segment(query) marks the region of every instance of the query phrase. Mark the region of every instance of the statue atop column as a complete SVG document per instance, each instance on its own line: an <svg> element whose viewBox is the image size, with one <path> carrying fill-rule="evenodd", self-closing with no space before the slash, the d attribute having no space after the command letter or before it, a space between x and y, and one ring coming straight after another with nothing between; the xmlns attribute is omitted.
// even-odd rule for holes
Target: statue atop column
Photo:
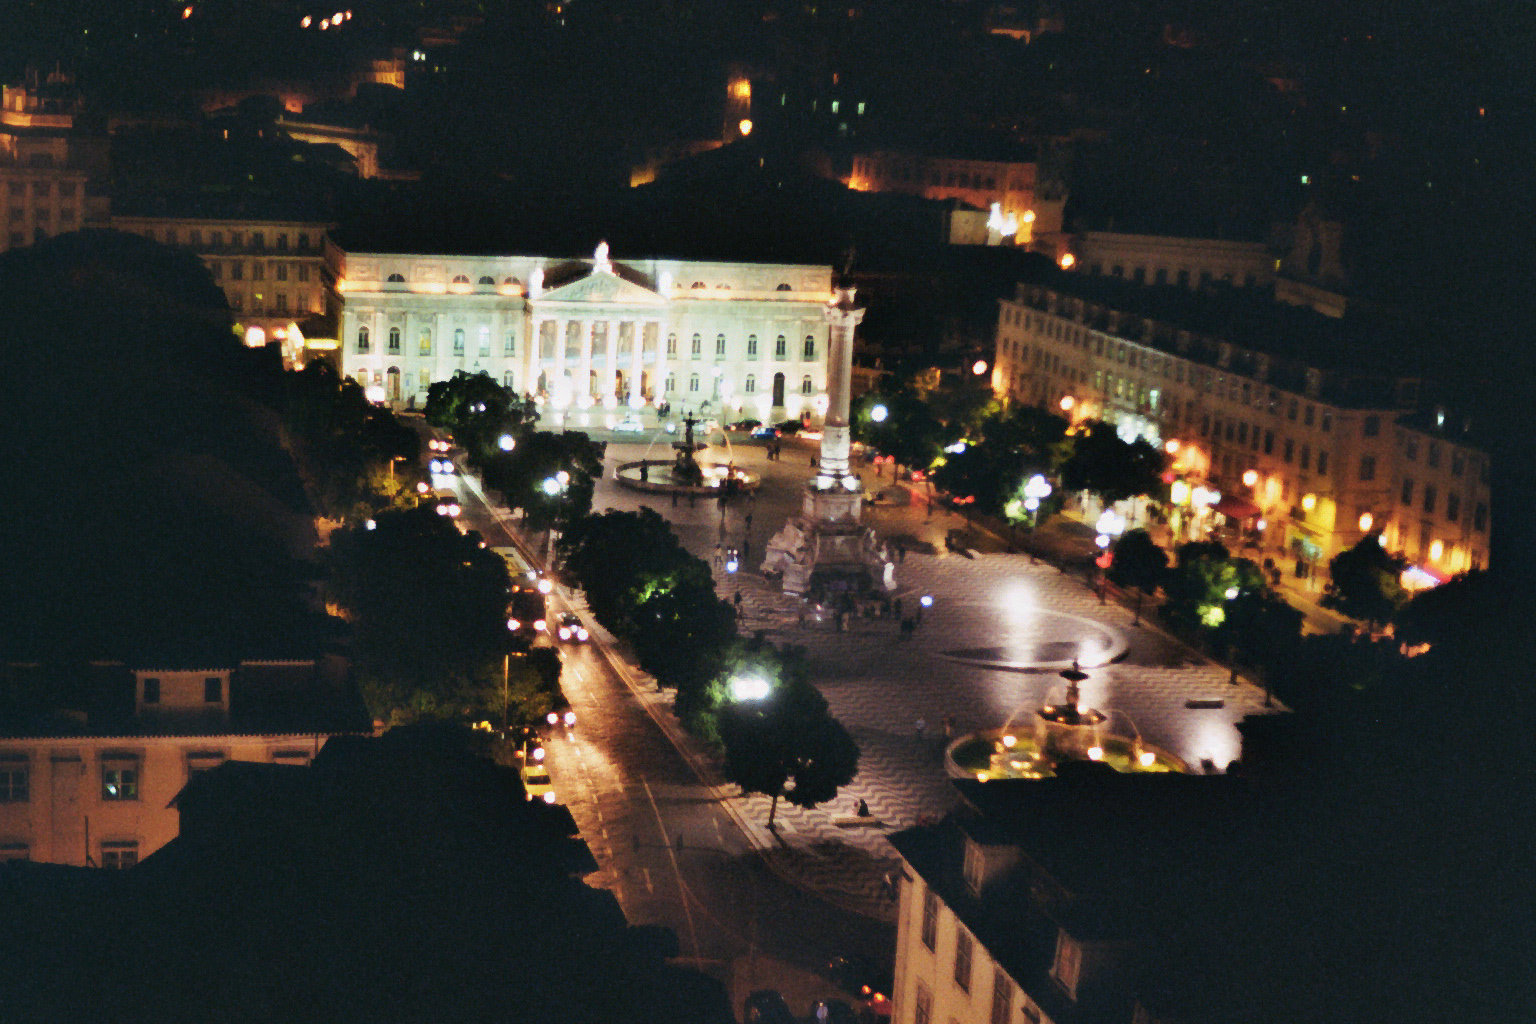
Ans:
<svg viewBox="0 0 1536 1024"><path fill-rule="evenodd" d="M609 258L609 244L604 240L598 243L595 249L593 258L592 273L613 273L612 264Z"/></svg>

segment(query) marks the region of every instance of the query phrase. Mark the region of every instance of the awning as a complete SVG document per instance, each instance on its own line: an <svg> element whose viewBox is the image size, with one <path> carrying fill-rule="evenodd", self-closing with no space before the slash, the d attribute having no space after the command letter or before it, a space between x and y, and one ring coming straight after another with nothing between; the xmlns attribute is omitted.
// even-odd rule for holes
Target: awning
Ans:
<svg viewBox="0 0 1536 1024"><path fill-rule="evenodd" d="M1261 514L1261 510L1250 502L1232 495L1223 494L1216 504L1212 506L1215 511L1235 520L1242 520L1252 518Z"/></svg>

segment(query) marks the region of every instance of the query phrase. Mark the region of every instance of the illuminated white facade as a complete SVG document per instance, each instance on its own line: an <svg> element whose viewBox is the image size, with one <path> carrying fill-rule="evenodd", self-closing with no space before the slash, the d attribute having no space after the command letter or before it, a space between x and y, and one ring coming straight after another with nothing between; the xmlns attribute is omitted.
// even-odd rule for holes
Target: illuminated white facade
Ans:
<svg viewBox="0 0 1536 1024"><path fill-rule="evenodd" d="M394 407L424 406L429 385L460 372L486 372L516 393L533 395L558 410L601 413L668 402L726 420L824 416L826 407L828 327L822 309L831 296L831 270L828 266L713 262L667 259L610 260L605 243L587 260L539 256L466 256L344 251L332 242L325 254L340 307L340 371L369 388L371 396Z"/></svg>

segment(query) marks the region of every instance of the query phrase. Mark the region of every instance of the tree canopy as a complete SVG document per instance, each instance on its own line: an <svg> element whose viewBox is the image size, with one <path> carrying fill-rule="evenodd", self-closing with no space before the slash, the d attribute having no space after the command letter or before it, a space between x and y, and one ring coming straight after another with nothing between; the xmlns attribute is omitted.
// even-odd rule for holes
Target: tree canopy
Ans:
<svg viewBox="0 0 1536 1024"><path fill-rule="evenodd" d="M499 440L504 434L517 439L537 417L532 404L514 395L486 372L470 373L459 369L451 378L434 382L429 386L425 417L428 423L449 430L474 465L482 465L500 452Z"/></svg>
<svg viewBox="0 0 1536 1024"><path fill-rule="evenodd" d="M1112 504L1125 499L1142 495L1159 496L1167 489L1162 479L1166 461L1163 451L1140 437L1130 442L1122 440L1111 425L1102 421L1090 421L1079 425L1073 437L1072 453L1059 468L1063 487L1071 491L1087 491L1098 495L1105 504Z"/></svg>
<svg viewBox="0 0 1536 1024"><path fill-rule="evenodd" d="M714 688L715 720L723 752L723 775L746 791L772 797L768 825L772 827L779 798L807 809L831 800L857 773L859 750L848 732L830 713L827 703L811 682L803 648L778 649L764 642L751 641L741 644L728 659ZM732 680L751 676L766 684L765 696L739 699L732 691Z"/></svg>
<svg viewBox="0 0 1536 1024"><path fill-rule="evenodd" d="M1351 617L1371 622L1387 622L1407 597L1400 580L1405 561L1385 550L1379 533L1368 534L1353 547L1334 556L1329 565L1334 591L1325 598L1325 603Z"/></svg>
<svg viewBox="0 0 1536 1024"><path fill-rule="evenodd" d="M483 479L486 486L499 492L508 507L522 510L527 528L536 531L558 529L565 531L589 513L596 480L602 475L605 444L592 441L584 432L566 431L559 434L541 431L524 434L511 452L497 451L483 463Z"/></svg>
<svg viewBox="0 0 1536 1024"><path fill-rule="evenodd" d="M426 505L414 509L382 512L372 524L344 528L333 533L327 561L330 572L326 598L352 622L356 663L363 691L376 718L399 712L455 717L485 717L494 707L499 717L502 656L510 649L505 620L510 585L504 560L479 544L478 534L465 535Z"/></svg>

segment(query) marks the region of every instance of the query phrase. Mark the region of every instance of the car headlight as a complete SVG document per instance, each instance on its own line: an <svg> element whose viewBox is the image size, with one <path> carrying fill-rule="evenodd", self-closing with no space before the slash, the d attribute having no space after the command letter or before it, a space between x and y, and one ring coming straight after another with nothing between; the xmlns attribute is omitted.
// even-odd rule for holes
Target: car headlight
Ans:
<svg viewBox="0 0 1536 1024"><path fill-rule="evenodd" d="M534 622L534 627L536 631L542 632L547 631L547 625L546 621L541 619Z"/></svg>
<svg viewBox="0 0 1536 1024"><path fill-rule="evenodd" d="M564 723L568 729L569 728L574 726L576 721L576 716L574 711L567 711L564 716Z"/></svg>
<svg viewBox="0 0 1536 1024"><path fill-rule="evenodd" d="M583 627L577 629L577 636L579 640L584 641L588 639L589 635L588 631Z"/></svg>
<svg viewBox="0 0 1536 1024"><path fill-rule="evenodd" d="M556 803L556 796L553 791L548 791L543 794L543 801L547 804L552 805Z"/></svg>

